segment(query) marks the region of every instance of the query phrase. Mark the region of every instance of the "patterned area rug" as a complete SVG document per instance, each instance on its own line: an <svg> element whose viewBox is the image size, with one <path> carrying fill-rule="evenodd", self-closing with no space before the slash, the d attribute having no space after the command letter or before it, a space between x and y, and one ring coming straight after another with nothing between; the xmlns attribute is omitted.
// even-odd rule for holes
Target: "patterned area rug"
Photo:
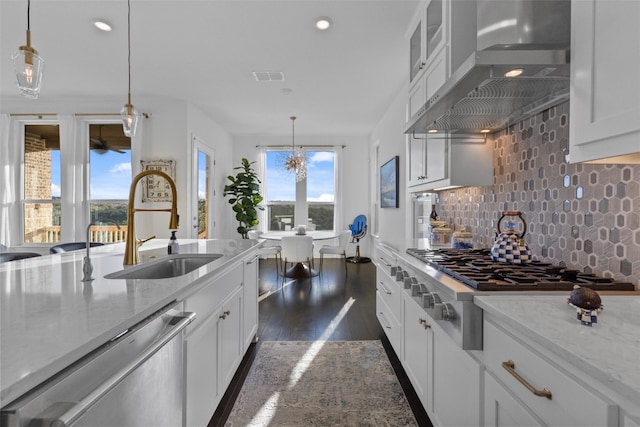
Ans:
<svg viewBox="0 0 640 427"><path fill-rule="evenodd" d="M262 343L228 419L226 426L417 426L416 421L383 347L380 341L272 341Z"/></svg>

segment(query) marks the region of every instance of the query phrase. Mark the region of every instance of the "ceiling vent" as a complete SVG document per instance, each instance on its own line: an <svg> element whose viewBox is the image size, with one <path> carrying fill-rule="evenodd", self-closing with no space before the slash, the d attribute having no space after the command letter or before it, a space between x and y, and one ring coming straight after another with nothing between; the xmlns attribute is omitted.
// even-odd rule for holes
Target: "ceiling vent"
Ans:
<svg viewBox="0 0 640 427"><path fill-rule="evenodd" d="M283 72L260 71L255 71L252 73L256 81L262 82L263 81L283 81L285 80Z"/></svg>

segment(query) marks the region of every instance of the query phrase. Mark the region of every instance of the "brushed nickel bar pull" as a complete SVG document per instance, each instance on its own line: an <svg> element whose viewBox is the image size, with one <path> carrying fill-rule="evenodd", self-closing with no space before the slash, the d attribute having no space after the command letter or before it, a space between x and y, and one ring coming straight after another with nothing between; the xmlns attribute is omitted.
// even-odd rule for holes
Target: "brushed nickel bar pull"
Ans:
<svg viewBox="0 0 640 427"><path fill-rule="evenodd" d="M386 317L383 312L379 312L379 314L385 321L385 323L384 328L388 329L392 329L392 328L388 323Z"/></svg>
<svg viewBox="0 0 640 427"><path fill-rule="evenodd" d="M383 284L383 283L384 282L380 281L378 286L382 289L383 292L389 295L392 295L392 292L389 292Z"/></svg>
<svg viewBox="0 0 640 427"><path fill-rule="evenodd" d="M511 359L502 363L503 368L505 369L522 384L530 391L537 396L545 397L550 400L552 399L552 392L545 388L543 390L539 390L534 387L530 384L521 376L515 371L515 364Z"/></svg>
<svg viewBox="0 0 640 427"><path fill-rule="evenodd" d="M388 267L391 267L391 263L390 265L382 256L377 257Z"/></svg>

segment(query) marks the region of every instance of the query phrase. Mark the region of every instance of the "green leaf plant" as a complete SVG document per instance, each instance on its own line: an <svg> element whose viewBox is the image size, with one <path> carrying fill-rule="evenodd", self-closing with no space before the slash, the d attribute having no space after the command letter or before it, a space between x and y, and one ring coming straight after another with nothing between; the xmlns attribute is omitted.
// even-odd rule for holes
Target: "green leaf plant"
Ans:
<svg viewBox="0 0 640 427"><path fill-rule="evenodd" d="M239 224L237 231L244 239L248 239L248 231L259 224L257 210L264 210L264 207L258 205L264 200L259 191L261 182L251 165L255 163L242 158L242 166L236 167L233 170L242 170L234 176L230 175L226 178L231 182L224 187L224 196L231 196L228 201L235 213L235 217Z"/></svg>

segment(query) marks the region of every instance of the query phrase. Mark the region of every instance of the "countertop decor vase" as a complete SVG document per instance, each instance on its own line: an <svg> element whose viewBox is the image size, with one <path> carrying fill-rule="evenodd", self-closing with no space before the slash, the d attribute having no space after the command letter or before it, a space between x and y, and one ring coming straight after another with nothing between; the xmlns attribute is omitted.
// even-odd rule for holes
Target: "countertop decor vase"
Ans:
<svg viewBox="0 0 640 427"><path fill-rule="evenodd" d="M497 224L498 235L491 250L491 258L495 261L513 264L525 264L532 259L532 255L531 251L524 240L527 228L526 222L519 211L504 211ZM521 234L518 234L513 224L510 224L509 228L502 232L500 226L503 219L509 216L516 216L523 222L523 230Z"/></svg>

